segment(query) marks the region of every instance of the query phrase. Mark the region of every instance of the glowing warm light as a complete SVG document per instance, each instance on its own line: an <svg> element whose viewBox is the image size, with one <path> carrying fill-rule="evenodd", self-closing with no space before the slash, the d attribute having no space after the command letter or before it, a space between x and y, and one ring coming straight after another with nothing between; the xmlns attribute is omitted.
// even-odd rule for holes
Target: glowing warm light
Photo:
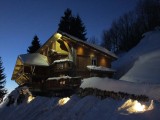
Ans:
<svg viewBox="0 0 160 120"><path fill-rule="evenodd" d="M59 39L63 36L59 33L56 33L55 36L58 40Z"/></svg>
<svg viewBox="0 0 160 120"><path fill-rule="evenodd" d="M151 110L155 109L154 108L153 101L152 99L151 102L148 108L148 111Z"/></svg>
<svg viewBox="0 0 160 120"><path fill-rule="evenodd" d="M141 112L146 110L146 106L144 105L143 105L137 101L132 102L134 103L133 106L133 111L137 112Z"/></svg>
<svg viewBox="0 0 160 120"><path fill-rule="evenodd" d="M84 49L82 47L78 47L77 52L78 55L83 55L84 53Z"/></svg>
<svg viewBox="0 0 160 120"><path fill-rule="evenodd" d="M104 57L100 59L100 65L103 66L107 66L107 61Z"/></svg>
<svg viewBox="0 0 160 120"><path fill-rule="evenodd" d="M32 96L29 96L27 102L28 103L29 103L36 98Z"/></svg>
<svg viewBox="0 0 160 120"><path fill-rule="evenodd" d="M63 98L58 101L59 106L60 105L63 105L67 103L70 99L69 97L65 97L67 98Z"/></svg>
<svg viewBox="0 0 160 120"><path fill-rule="evenodd" d="M91 58L96 56L92 53L90 55Z"/></svg>
<svg viewBox="0 0 160 120"><path fill-rule="evenodd" d="M141 103L136 100L132 100L130 99L126 101L122 106L117 109L120 111L125 111L129 113L140 113L151 110L154 108L153 104L153 100L151 100L151 102L149 106L141 104Z"/></svg>

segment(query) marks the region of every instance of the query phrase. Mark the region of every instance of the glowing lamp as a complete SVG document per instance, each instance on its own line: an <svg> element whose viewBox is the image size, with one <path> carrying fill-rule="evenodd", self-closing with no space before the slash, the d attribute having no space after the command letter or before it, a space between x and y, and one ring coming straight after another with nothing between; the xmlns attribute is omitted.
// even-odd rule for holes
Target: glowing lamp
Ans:
<svg viewBox="0 0 160 120"><path fill-rule="evenodd" d="M145 105L143 105L137 101L135 101L135 105L134 103L133 109L138 112L141 112L146 110L145 107Z"/></svg>
<svg viewBox="0 0 160 120"><path fill-rule="evenodd" d="M61 39L62 35L60 33L56 33L55 36L57 39Z"/></svg>
<svg viewBox="0 0 160 120"><path fill-rule="evenodd" d="M36 98L32 96L29 96L27 102L28 103L29 103Z"/></svg>
<svg viewBox="0 0 160 120"><path fill-rule="evenodd" d="M60 106L65 104L71 99L68 97L64 98L63 98L58 101L58 105L60 105Z"/></svg>
<svg viewBox="0 0 160 120"><path fill-rule="evenodd" d="M125 110L127 114L136 113L142 113L146 111L152 110L154 108L153 104L153 100L152 99L149 106L142 104L136 100L132 100L130 99L126 101L122 106L118 108L118 111L122 111L121 110L124 112Z"/></svg>

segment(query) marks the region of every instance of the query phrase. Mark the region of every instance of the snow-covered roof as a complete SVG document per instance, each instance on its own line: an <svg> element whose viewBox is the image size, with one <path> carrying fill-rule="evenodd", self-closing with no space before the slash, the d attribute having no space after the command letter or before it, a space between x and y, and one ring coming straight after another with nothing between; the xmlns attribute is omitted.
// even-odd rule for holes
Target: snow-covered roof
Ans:
<svg viewBox="0 0 160 120"><path fill-rule="evenodd" d="M23 54L18 56L18 57L22 62L23 64L32 65L45 66L49 66L48 60L47 57L38 53L34 53L30 54Z"/></svg>
<svg viewBox="0 0 160 120"><path fill-rule="evenodd" d="M78 38L68 34L64 32L60 32L61 34L70 38L73 39L73 40L85 45L89 46L103 53L112 57L116 59L118 58L115 54L108 50L103 47L93 44L86 42Z"/></svg>
<svg viewBox="0 0 160 120"><path fill-rule="evenodd" d="M101 90L111 91L118 92L123 92L131 94L140 95L145 95L151 98L152 99L154 99L159 100L160 98L160 84L141 84L130 82L120 80L116 80L108 78L90 77L92 78L87 78L83 80L83 82L80 87L83 88L97 88Z"/></svg>
<svg viewBox="0 0 160 120"><path fill-rule="evenodd" d="M49 80L54 80L67 79L77 78L81 78L81 76L72 77L68 76L61 76L59 77L53 77L46 79Z"/></svg>
<svg viewBox="0 0 160 120"><path fill-rule="evenodd" d="M113 69L101 66L88 65L87 68L90 70L105 71L108 72L115 72L115 70Z"/></svg>
<svg viewBox="0 0 160 120"><path fill-rule="evenodd" d="M49 80L54 80L67 79L71 79L71 77L69 76L62 76L60 77L53 77L46 79Z"/></svg>
<svg viewBox="0 0 160 120"><path fill-rule="evenodd" d="M59 59L61 60L56 60L52 63L56 63L67 62L74 62L72 60L68 59Z"/></svg>
<svg viewBox="0 0 160 120"><path fill-rule="evenodd" d="M112 52L103 47L90 43L85 42L85 44L86 44L93 47L94 48L102 52L104 52L104 53L109 55L117 59L118 57Z"/></svg>

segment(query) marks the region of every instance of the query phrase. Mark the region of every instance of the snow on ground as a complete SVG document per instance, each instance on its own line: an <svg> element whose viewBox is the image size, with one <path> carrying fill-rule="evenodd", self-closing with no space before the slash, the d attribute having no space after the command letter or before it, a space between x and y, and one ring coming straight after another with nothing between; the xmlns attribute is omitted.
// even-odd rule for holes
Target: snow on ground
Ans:
<svg viewBox="0 0 160 120"><path fill-rule="evenodd" d="M116 74L115 78L119 79L121 77L131 68L132 68L132 67L137 60L142 59L141 55L146 55L147 57L147 54L154 53L152 52L160 50L160 39L159 41L160 35L160 30L153 30L155 31L148 32L143 35L144 37L137 46L136 46L128 52L123 56L116 61L115 62L114 61L112 65L115 70L117 70L116 73ZM146 63L146 67L149 64L151 63ZM159 61L155 61L157 65L158 62ZM155 66L155 67L158 67L154 65L152 68ZM148 73L152 74L151 72ZM149 68L148 66L147 70ZM149 70L152 71L152 69ZM158 68L154 68L156 69Z"/></svg>
<svg viewBox="0 0 160 120"><path fill-rule="evenodd" d="M84 79L84 81L81 85L80 87L83 88L97 88L101 90L111 91L118 92L122 92L131 94L140 95L145 95L149 97L150 99L159 100L160 100L160 84L142 84L129 82L127 81L117 80L106 78L93 77L91 78Z"/></svg>
<svg viewBox="0 0 160 120"><path fill-rule="evenodd" d="M69 101L65 102L67 103L62 105L58 102L62 99L54 97L54 98L37 97L29 103L24 102L21 104L17 106L13 105L6 107L7 106L0 107L0 119L3 120L54 120L105 120L136 120L134 119L141 120L159 120L160 118L159 113L160 115L160 103L156 101L154 101L154 109L148 111L142 112L131 113L127 112L127 108L123 109L118 109L123 106L126 101L122 100L114 100L109 98L102 100L101 100L94 96L87 96L83 98L78 97L77 95L74 95L70 97ZM143 103L144 104L146 105L150 103Z"/></svg>
<svg viewBox="0 0 160 120"><path fill-rule="evenodd" d="M141 56L139 58L135 63L133 67L123 76L120 79L122 80L134 82L138 82L149 83L158 84L156 83L160 84L160 48L159 50L152 52L149 53Z"/></svg>

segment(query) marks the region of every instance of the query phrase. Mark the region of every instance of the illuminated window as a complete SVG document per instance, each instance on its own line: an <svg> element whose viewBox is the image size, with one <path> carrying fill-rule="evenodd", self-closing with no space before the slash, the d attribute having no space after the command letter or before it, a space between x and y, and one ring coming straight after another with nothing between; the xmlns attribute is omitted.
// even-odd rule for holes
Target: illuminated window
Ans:
<svg viewBox="0 0 160 120"><path fill-rule="evenodd" d="M97 58L93 57L91 63L92 61L92 65L97 66Z"/></svg>
<svg viewBox="0 0 160 120"><path fill-rule="evenodd" d="M64 64L62 62L60 65L59 63L59 68L62 69L64 68Z"/></svg>
<svg viewBox="0 0 160 120"><path fill-rule="evenodd" d="M60 81L60 85L65 85L65 81Z"/></svg>

